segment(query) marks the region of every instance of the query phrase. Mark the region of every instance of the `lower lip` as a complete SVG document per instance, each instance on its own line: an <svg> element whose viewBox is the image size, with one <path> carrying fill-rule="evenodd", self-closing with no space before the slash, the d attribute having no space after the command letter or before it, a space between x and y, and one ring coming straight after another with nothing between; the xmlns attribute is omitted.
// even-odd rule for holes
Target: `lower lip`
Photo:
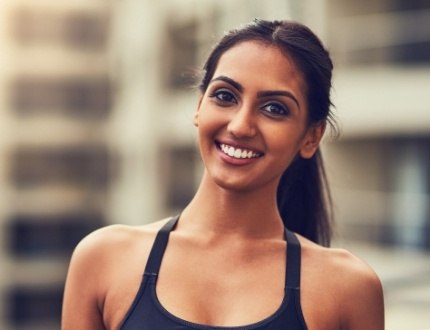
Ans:
<svg viewBox="0 0 430 330"><path fill-rule="evenodd" d="M240 166L242 166L250 164L255 162L261 157L249 158L235 158L230 156L226 154L217 146L217 150L220 155L221 159L225 162L231 165Z"/></svg>

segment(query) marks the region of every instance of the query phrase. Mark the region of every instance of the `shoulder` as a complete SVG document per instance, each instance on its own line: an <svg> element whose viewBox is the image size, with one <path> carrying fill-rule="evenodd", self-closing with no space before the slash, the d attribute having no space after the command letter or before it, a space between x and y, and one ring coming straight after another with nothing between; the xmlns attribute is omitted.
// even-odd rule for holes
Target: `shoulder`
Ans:
<svg viewBox="0 0 430 330"><path fill-rule="evenodd" d="M100 295L109 280L115 273L114 269L119 269L124 267L134 258L139 258L139 264L142 264L149 253L157 232L168 219L165 219L157 222L142 226L112 225L101 228L91 233L85 237L79 242L74 251L70 263L68 277L79 277L85 280L89 287L99 292L95 294Z"/></svg>
<svg viewBox="0 0 430 330"><path fill-rule="evenodd" d="M165 221L161 221L145 226L136 227L120 225L113 225L96 230L81 240L74 250L70 263L64 291L62 319L62 328L67 329L106 329L105 324L118 324L117 318L118 313L125 313L125 308L129 305L140 276L150 250L157 231ZM120 294L124 292L130 293L124 297ZM112 302L117 302L116 306Z"/></svg>
<svg viewBox="0 0 430 330"><path fill-rule="evenodd" d="M345 328L350 329L357 328L364 325L364 322L369 322L368 329L382 329L384 316L383 290L380 279L372 268L366 263L348 251L341 249L333 249L332 255L333 272L339 274L334 277L341 290L340 293L341 300L342 322Z"/></svg>
<svg viewBox="0 0 430 330"><path fill-rule="evenodd" d="M344 249L334 248L324 248L325 259L327 263L327 271L333 274L333 280L337 286L341 287L345 295L357 298L361 297L365 294L381 291L381 283L375 271L364 261L350 252Z"/></svg>
<svg viewBox="0 0 430 330"><path fill-rule="evenodd" d="M137 227L139 226L132 226L115 224L97 229L86 236L79 242L74 251L74 255L87 254L87 253L96 254L110 251L111 250L115 250L119 247L123 247L132 243L135 239L140 238L146 234L149 230L145 230L145 226Z"/></svg>
<svg viewBox="0 0 430 330"><path fill-rule="evenodd" d="M135 226L116 224L103 227L94 231L82 239L76 247L74 253L75 254L88 254L86 253L96 254L110 252L115 253L115 251L122 251L120 249L129 247L143 240L149 240L154 239L157 232L169 219L163 219L163 220L140 226Z"/></svg>
<svg viewBox="0 0 430 330"><path fill-rule="evenodd" d="M379 278L375 272L366 262L344 249L321 247L313 243L301 238L302 246L304 267L309 266L317 275L307 275L311 282L315 283L323 287L326 295L332 298L336 303L336 307L338 310L339 321L342 325L342 328L353 329L363 327L364 322L372 322L368 329L383 329L383 292L381 283ZM363 322L363 317L367 320Z"/></svg>
<svg viewBox="0 0 430 330"><path fill-rule="evenodd" d="M303 256L305 260L315 266L319 266L321 270L334 274L335 280L338 276L348 280L342 282L345 286L358 285L358 284L369 285L379 285L380 283L378 276L370 266L364 261L347 250L339 248L330 248L322 247L300 236Z"/></svg>
<svg viewBox="0 0 430 330"><path fill-rule="evenodd" d="M141 248L147 246L151 246L158 231L169 219L162 220L141 226L133 226L116 224L103 227L94 231L82 239L75 248L72 258L72 262L77 259L83 261L95 262L100 266L113 260L115 256L124 256L135 248Z"/></svg>

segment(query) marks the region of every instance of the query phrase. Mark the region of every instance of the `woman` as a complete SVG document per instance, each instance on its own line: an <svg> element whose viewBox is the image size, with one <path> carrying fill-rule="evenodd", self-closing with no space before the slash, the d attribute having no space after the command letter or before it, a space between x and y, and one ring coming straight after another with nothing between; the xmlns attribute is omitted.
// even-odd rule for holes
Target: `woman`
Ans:
<svg viewBox="0 0 430 330"><path fill-rule="evenodd" d="M323 247L317 244L328 245L330 237L329 216L319 144L330 117L331 60L318 39L308 28L296 23L281 21L258 21L227 34L214 49L206 62L194 124L197 128L199 146L205 169L198 191L180 216L140 227L112 226L94 232L79 244L73 255L66 284L63 311L63 329L208 329L319 329L383 329L383 301L380 281L369 267L346 251Z"/></svg>

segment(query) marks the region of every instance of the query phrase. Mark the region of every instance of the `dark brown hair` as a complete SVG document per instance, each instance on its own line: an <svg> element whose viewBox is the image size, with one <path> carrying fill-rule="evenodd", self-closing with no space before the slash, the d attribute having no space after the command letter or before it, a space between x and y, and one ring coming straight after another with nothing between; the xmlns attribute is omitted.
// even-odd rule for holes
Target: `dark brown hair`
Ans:
<svg viewBox="0 0 430 330"><path fill-rule="evenodd" d="M242 28L229 31L212 50L204 66L203 77L199 86L201 91L205 92L214 73L220 58L226 51L239 43L246 41L258 41L275 46L292 58L297 67L304 77L308 107L308 125L324 122L328 122L336 131L334 120L330 108L332 104L330 100L331 82L333 65L328 52L314 33L307 27L297 22L255 20ZM279 212L286 227L320 244L329 246L331 237L332 205L320 150L318 149L314 156L309 159L304 159L297 155L295 159L282 175L277 192L277 200Z"/></svg>

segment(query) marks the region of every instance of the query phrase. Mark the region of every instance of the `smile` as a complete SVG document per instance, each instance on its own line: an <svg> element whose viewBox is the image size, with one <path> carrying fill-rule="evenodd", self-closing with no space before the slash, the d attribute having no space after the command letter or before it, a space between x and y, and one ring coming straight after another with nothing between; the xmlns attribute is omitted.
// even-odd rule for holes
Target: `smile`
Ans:
<svg viewBox="0 0 430 330"><path fill-rule="evenodd" d="M240 148L236 148L232 146L220 143L219 146L222 152L227 155L234 158L239 159L248 159L260 157L262 154L251 150Z"/></svg>

